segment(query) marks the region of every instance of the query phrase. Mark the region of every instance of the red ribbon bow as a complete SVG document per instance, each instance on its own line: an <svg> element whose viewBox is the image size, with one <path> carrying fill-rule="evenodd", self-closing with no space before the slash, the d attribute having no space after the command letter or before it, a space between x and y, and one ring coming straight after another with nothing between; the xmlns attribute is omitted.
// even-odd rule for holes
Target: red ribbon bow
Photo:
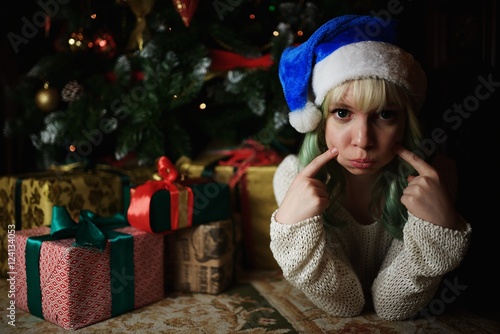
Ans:
<svg viewBox="0 0 500 334"><path fill-rule="evenodd" d="M131 202L127 213L127 217L131 225L146 232L154 233L151 228L150 217L150 209L152 196L159 190L167 190L170 194L170 215L172 231L179 229L179 186L183 187L176 183L179 174L174 165L166 156L161 156L157 162L157 171L162 180L151 180L131 190ZM187 225L191 227L192 221L194 197L192 189L188 187L184 187L188 194L186 209L187 209ZM169 231L164 233L171 233Z"/></svg>
<svg viewBox="0 0 500 334"><path fill-rule="evenodd" d="M282 159L277 152L264 146L260 143L252 139L247 139L241 147L234 150L230 150L226 153L231 157L224 161L219 162L220 165L236 167L236 171L231 178L229 182L230 187L233 188L240 180L250 166L262 166L278 164Z"/></svg>

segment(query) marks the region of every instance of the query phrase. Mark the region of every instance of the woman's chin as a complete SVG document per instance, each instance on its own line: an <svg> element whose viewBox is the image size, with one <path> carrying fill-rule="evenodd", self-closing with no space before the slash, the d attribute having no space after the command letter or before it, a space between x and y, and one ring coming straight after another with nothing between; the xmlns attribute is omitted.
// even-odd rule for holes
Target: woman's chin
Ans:
<svg viewBox="0 0 500 334"><path fill-rule="evenodd" d="M379 168L374 166L369 168L361 168L350 166L343 166L350 174L355 175L363 176L364 175L373 175L377 174L380 170Z"/></svg>

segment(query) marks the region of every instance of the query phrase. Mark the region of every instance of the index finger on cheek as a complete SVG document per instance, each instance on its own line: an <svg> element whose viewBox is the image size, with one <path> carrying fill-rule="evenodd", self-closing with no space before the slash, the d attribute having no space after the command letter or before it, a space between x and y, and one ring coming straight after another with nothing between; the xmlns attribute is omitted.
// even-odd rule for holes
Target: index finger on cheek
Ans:
<svg viewBox="0 0 500 334"><path fill-rule="evenodd" d="M394 150L401 158L407 162L421 175L423 175L429 173L432 169L432 168L426 161L421 158L415 153L410 151L402 146L395 146Z"/></svg>
<svg viewBox="0 0 500 334"><path fill-rule="evenodd" d="M321 168L327 164L327 163L338 155L338 151L335 147L333 149L326 151L315 158L301 171L301 175L302 174L308 177L313 177L318 173Z"/></svg>

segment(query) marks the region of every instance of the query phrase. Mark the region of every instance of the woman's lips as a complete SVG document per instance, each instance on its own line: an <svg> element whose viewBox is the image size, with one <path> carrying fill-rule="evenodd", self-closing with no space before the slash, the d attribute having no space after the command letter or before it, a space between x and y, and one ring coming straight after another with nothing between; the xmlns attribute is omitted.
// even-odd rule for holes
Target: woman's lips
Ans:
<svg viewBox="0 0 500 334"><path fill-rule="evenodd" d="M350 160L351 165L356 168L363 169L367 169L372 167L375 165L376 161L372 160L362 159L357 159L355 160Z"/></svg>

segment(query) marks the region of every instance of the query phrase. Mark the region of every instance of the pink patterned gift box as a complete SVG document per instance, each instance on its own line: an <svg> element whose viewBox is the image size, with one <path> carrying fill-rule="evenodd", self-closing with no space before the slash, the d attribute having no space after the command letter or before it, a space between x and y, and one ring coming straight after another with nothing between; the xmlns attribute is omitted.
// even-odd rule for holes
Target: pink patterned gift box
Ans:
<svg viewBox="0 0 500 334"><path fill-rule="evenodd" d="M39 260L40 272L41 308L44 319L68 330L75 330L105 320L124 312L123 309L117 314L112 305L117 292L127 288L127 284L133 284L133 296L127 296L133 299L133 309L139 308L164 298L164 281L163 236L146 233L129 226L113 230L133 236L133 271L133 277L115 269L111 269L111 244L109 239L103 252L92 248L76 246L74 238L63 239L54 241L42 241ZM26 266L26 246L28 237L46 235L50 233L50 227L39 227L16 232L16 293L15 300L17 308L30 313L28 294L28 288Z"/></svg>

